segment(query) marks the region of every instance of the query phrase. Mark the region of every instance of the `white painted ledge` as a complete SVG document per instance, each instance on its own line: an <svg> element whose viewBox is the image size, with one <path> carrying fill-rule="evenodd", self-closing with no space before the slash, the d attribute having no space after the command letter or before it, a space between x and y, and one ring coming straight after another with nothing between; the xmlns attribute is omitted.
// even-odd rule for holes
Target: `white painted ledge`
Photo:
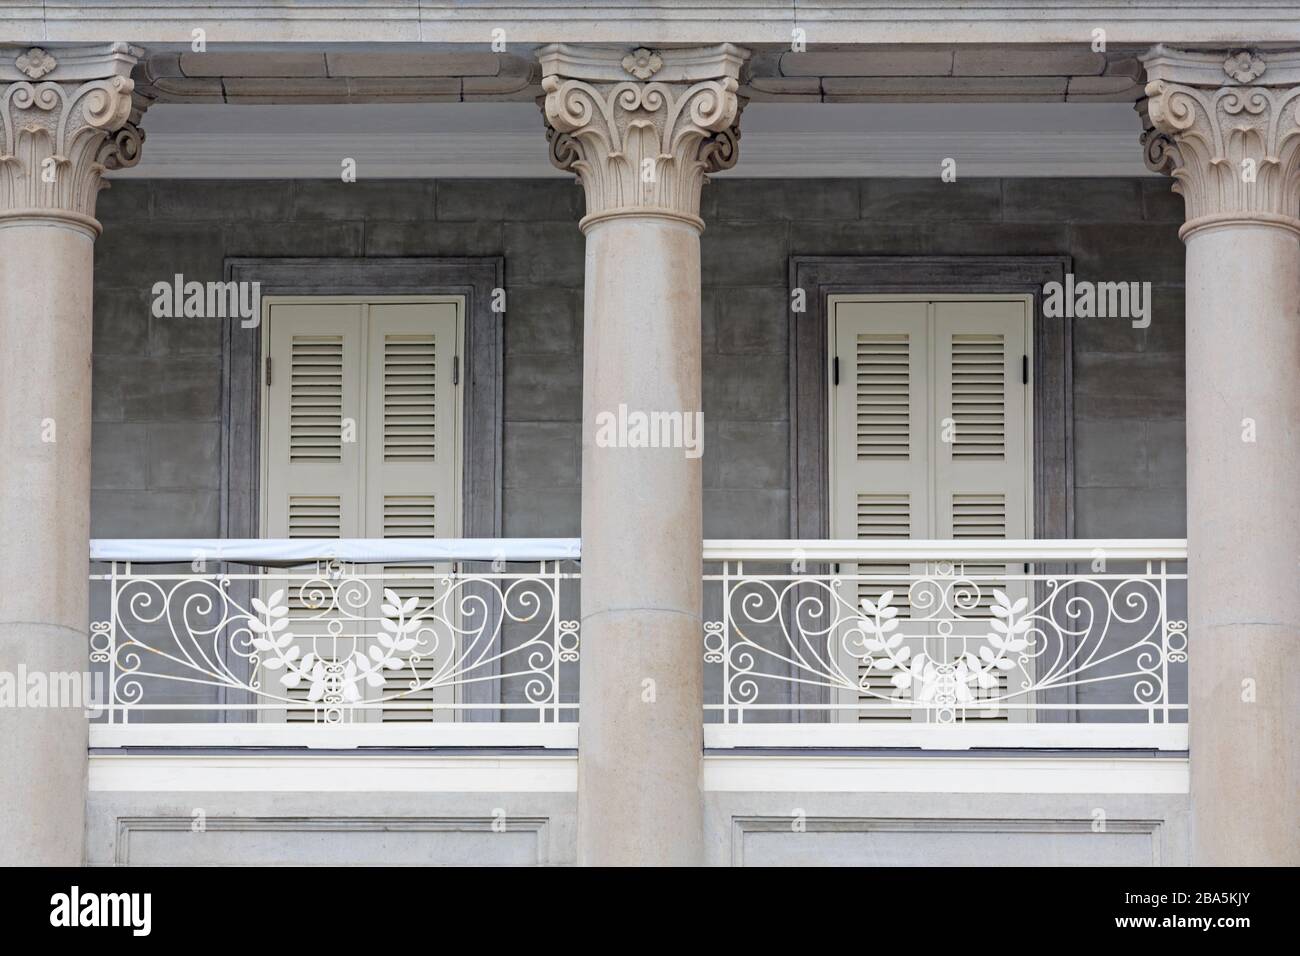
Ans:
<svg viewBox="0 0 1300 956"><path fill-rule="evenodd" d="M448 722L411 724L364 723L335 725L280 723L173 723L91 724L89 741L91 749L144 748L304 748L310 750L346 750L368 747L391 748L469 747L574 750L578 745L578 723L484 722ZM1186 751L1188 742L1187 724L971 723L957 725L824 723L820 724L705 724L704 739L707 749L767 748L786 749L815 748L905 748L948 751L979 749L1070 749Z"/></svg>
<svg viewBox="0 0 1300 956"><path fill-rule="evenodd" d="M494 756L249 754L237 755L145 755L125 754L91 754L89 764L89 789L94 792L546 792L575 793L577 786L576 755ZM1187 758L1097 758L1080 756L966 757L943 756L709 755L703 758L703 790L710 792L772 792L1114 794L1187 794L1190 769Z"/></svg>

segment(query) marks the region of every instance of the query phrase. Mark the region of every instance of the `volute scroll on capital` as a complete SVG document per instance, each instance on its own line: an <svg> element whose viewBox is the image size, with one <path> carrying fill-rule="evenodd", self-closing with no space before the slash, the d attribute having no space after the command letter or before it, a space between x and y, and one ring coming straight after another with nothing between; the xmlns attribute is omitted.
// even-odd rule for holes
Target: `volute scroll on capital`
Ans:
<svg viewBox="0 0 1300 956"><path fill-rule="evenodd" d="M577 174L586 194L587 214L581 223L584 230L597 221L624 216L672 218L702 229L699 213L700 192L708 174L734 166L738 155L738 119L744 104L737 92L745 51L725 43L717 47L663 52L555 45L542 49L542 108L547 122L551 163Z"/></svg>
<svg viewBox="0 0 1300 956"><path fill-rule="evenodd" d="M94 215L98 191L107 186L103 173L132 166L139 162L144 135L139 123L146 104L136 93L130 73L142 52L123 43L50 51L39 47L0 48L0 221L31 219L57 221L98 234L100 226Z"/></svg>

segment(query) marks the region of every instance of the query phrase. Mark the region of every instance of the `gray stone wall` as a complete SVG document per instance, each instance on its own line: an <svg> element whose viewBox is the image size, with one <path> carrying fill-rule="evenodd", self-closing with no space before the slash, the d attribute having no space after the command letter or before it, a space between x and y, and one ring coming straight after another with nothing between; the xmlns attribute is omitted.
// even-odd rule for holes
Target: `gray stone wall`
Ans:
<svg viewBox="0 0 1300 956"><path fill-rule="evenodd" d="M152 318L151 286L180 272L188 280L219 280L229 256L504 256L508 302L505 333L504 532L507 536L577 535L579 525L583 240L575 225L582 212L581 189L565 181L120 181L99 200L105 231L96 249L92 530L95 536L215 536L219 532L221 347L219 320ZM920 254L932 255L1067 254L1081 279L1153 282L1156 312L1150 329L1134 330L1126 320L1077 319L1075 338L1076 530L1078 536L1181 536L1184 532L1183 248L1176 235L1183 207L1162 179L1026 180L721 180L705 189L703 279L705 533L711 537L783 537L789 532L787 263L791 255Z"/></svg>
<svg viewBox="0 0 1300 956"><path fill-rule="evenodd" d="M788 526L787 262L792 255L1070 255L1078 279L1151 282L1155 308L1151 327L1140 331L1123 319L1077 319L1074 362L1076 535L1080 537L1181 536L1185 533L1183 323L1184 252L1176 231L1183 220L1182 199L1168 192L1168 181L1154 179L974 180L945 184L935 179L853 180L724 180L707 187L702 212L708 227L703 238L705 418L713 424L712 445L706 444L705 534L718 537L785 536Z"/></svg>

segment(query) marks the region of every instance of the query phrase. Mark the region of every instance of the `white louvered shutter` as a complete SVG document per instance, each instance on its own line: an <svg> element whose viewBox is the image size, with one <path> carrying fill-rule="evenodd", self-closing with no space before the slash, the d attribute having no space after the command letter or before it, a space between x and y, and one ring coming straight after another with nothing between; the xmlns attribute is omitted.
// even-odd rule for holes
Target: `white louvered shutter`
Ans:
<svg viewBox="0 0 1300 956"><path fill-rule="evenodd" d="M834 538L901 540L923 536L929 523L928 452L930 425L928 414L929 329L925 302L836 303L836 350L839 366L835 428ZM864 597L877 602L884 591L892 591L901 618L908 617L908 564L862 564L841 569L872 576L841 595L857 607ZM892 688L889 673L874 669L859 675L874 691L860 696L863 703L881 704L879 696L904 697L906 692ZM864 715L864 719L910 719L908 710L879 709ZM845 712L847 718L858 719L858 713Z"/></svg>
<svg viewBox="0 0 1300 956"><path fill-rule="evenodd" d="M834 302L834 341L840 376L833 393L832 537L867 540L1028 537L1026 391L1020 380L1022 356L1026 354L1026 305L1018 300L990 301L840 300ZM978 619L968 627L959 626L951 647L936 645L933 625L913 623L905 574L926 572L925 565L856 565L857 573L882 576L877 580L860 582L852 595L843 595L856 605L864 596L876 602L882 591L893 590L904 634L931 635L923 647L931 656L961 652L961 632L984 634L991 586L1006 590L1012 600L1026 593L1023 584L1007 582L1005 566L966 567L966 572L990 576L978 607L959 614ZM877 694L904 697L890 682L891 672L874 669L857 675ZM924 711L847 712L846 719L927 719ZM860 703L880 702L873 694L861 694ZM913 654L923 649L920 637L914 639ZM917 619L932 612L917 605Z"/></svg>
<svg viewBox="0 0 1300 956"><path fill-rule="evenodd" d="M452 384L457 350L458 309L454 303L381 303L369 307L366 442L366 523L368 534L377 537L447 537L456 535L457 441L456 414L457 388Z"/></svg>
<svg viewBox="0 0 1300 956"><path fill-rule="evenodd" d="M361 498L362 456L359 444L344 441L346 430L357 430L362 414L364 344L361 305L330 303L273 303L268 306L267 348L269 384L265 391L264 533L271 538L331 538L363 536L364 520ZM301 652L336 649L327 629L337 615L306 605L300 587L289 587L287 579L266 578L261 589L263 601L278 590L286 590L292 632L300 638ZM309 687L285 688L279 681L285 671L262 668L259 677L269 692L305 701ZM265 713L265 719L311 722L315 717L312 707ZM338 649L349 639L346 629Z"/></svg>
<svg viewBox="0 0 1300 956"><path fill-rule="evenodd" d="M271 382L264 392L263 533L269 537L446 537L459 535L459 389L454 380L461 332L461 303L457 301L367 301L269 302L265 345ZM361 621L307 607L298 588L288 589L292 631L302 638L302 649L345 657L352 648L365 651L378 628L384 586L426 607L436 599L437 576L448 569L430 564L424 567L358 568L361 573L380 573ZM428 653L416 669L389 673L385 688L358 687L365 698L387 695L429 675L455 653L453 635L440 633L441 657ZM286 691L277 683L282 672L264 669L260 675L269 691L305 701L302 708L265 712L262 719L302 721L320 720L320 710L306 703L307 684ZM362 712L356 719L429 719L429 714L397 708ZM343 618L341 640L325 637L331 619ZM261 589L263 599L287 583L270 577ZM408 701L433 700L432 691L418 691Z"/></svg>
<svg viewBox="0 0 1300 956"><path fill-rule="evenodd" d="M366 528L369 537L414 538L453 537L459 535L457 417L459 387L454 381L459 335L459 305L453 302L377 303L369 305L366 443ZM434 673L451 667L456 649L454 636L440 625L424 635L419 649L422 659L416 666L388 674L384 696L410 688L413 682L425 683ZM415 596L418 609L430 608L438 598L438 579L446 566L406 566L384 567L383 583L405 601ZM417 690L400 699L404 702L451 702L449 690ZM387 707L381 714L384 721L430 720L429 712Z"/></svg>
<svg viewBox="0 0 1300 956"><path fill-rule="evenodd" d="M936 420L952 426L935 450L935 537L958 539L1021 539L1029 537L1027 514L1027 479L1026 388L1021 365L1027 355L1025 303L1017 301L937 301L933 308ZM1003 590L1013 602L1029 593L1025 583L1005 577L1021 571L1020 566L966 564L962 570L979 582L980 596L975 605L959 612L973 623L957 627L952 654L961 652L960 631L979 636L987 633L993 589ZM976 696L1005 695L1008 681L1018 683L1025 676L1018 670L997 672L1000 689L976 692ZM1009 711L969 711L966 718L1007 719ZM1013 720L1023 717L1024 711L1011 711Z"/></svg>
<svg viewBox="0 0 1300 956"><path fill-rule="evenodd" d="M361 421L362 347L360 306L332 304L276 304L269 306L268 348L270 384L266 391L267 434L262 453L266 456L265 533L271 537L357 537L363 526L360 496L361 454L357 445L344 442L344 423Z"/></svg>

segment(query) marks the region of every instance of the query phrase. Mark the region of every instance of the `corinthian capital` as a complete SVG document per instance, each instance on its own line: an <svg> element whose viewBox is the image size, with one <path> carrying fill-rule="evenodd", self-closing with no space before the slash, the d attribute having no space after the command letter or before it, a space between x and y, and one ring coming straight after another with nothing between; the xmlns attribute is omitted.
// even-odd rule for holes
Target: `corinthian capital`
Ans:
<svg viewBox="0 0 1300 956"><path fill-rule="evenodd" d="M0 220L40 218L64 221L98 233L100 226L94 217L96 198L106 170L128 167L138 162L143 134L138 126L142 105L133 99L134 84L129 75L141 52L122 42L105 46L48 50L30 47L0 47Z"/></svg>
<svg viewBox="0 0 1300 956"><path fill-rule="evenodd" d="M737 94L740 70L748 52L729 44L703 48L659 51L580 47L559 44L541 49L543 103L553 164L577 174L585 189L587 210L582 226L610 217L658 215L682 220L702 228L699 212L700 191L708 173L733 166L737 158L738 118L743 105Z"/></svg>
<svg viewBox="0 0 1300 956"><path fill-rule="evenodd" d="M1171 175L1176 181L1173 189L1185 198L1187 220L1182 235L1204 226L1233 221L1266 222L1300 231L1300 52L1228 51L1213 53L1178 51L1158 45L1144 57L1148 78L1146 97L1137 107L1147 127L1141 139L1149 168Z"/></svg>

